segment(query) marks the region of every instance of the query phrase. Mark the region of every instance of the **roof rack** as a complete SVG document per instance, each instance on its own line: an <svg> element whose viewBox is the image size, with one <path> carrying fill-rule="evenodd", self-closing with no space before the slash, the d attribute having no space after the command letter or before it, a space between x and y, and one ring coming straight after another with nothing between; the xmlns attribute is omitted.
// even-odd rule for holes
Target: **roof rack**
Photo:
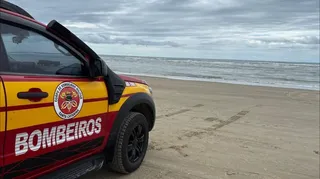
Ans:
<svg viewBox="0 0 320 179"><path fill-rule="evenodd" d="M1 8L17 13L30 18L34 19L29 13L20 7L16 5L4 0L0 0L0 8Z"/></svg>

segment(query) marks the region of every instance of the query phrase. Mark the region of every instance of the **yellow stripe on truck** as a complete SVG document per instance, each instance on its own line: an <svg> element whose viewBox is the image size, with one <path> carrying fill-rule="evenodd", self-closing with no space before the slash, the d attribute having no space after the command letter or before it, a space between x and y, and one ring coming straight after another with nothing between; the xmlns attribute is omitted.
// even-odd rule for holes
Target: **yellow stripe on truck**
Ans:
<svg viewBox="0 0 320 179"><path fill-rule="evenodd" d="M32 126L37 125L60 121L65 119L61 119L56 113L54 109L54 106L50 106L48 107L38 108L34 108L22 110L14 111L8 111L8 121L19 119L19 122L8 122L7 125L7 130L11 130L19 128L23 128ZM77 118L98 114L105 112L107 112L107 105L106 101L99 101L97 102L93 102L83 103L83 106L80 112L75 118L76 119ZM36 117L39 116L45 116L45 120L41 117Z"/></svg>
<svg viewBox="0 0 320 179"><path fill-rule="evenodd" d="M28 100L22 100L17 98L17 94L18 92L27 91L32 88L40 87L40 88L43 92L47 92L49 96L36 103L52 103L54 98L54 93L56 89L56 88L61 82L57 81L33 82L22 82L20 81L16 82L10 81L5 83L7 98L8 106L26 105L30 104L34 104L36 102L31 102ZM99 81L85 82L80 82L74 81L76 82L71 82L77 85L82 91L84 98L85 99L98 98L107 97L106 90L106 88L104 82Z"/></svg>

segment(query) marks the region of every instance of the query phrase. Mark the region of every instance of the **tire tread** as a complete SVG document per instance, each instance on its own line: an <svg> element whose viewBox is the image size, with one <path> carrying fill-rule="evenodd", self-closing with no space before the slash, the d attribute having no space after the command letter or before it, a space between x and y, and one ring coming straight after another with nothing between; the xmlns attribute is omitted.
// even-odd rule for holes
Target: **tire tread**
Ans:
<svg viewBox="0 0 320 179"><path fill-rule="evenodd" d="M141 115L141 113L135 112L130 112L128 116L127 115L120 127L120 130L118 134L115 146L114 156L112 161L110 165L110 168L114 171L125 174L127 174L130 172L126 171L126 170L123 164L122 157L122 148L123 142L125 135L125 133L128 127L131 122L137 115Z"/></svg>

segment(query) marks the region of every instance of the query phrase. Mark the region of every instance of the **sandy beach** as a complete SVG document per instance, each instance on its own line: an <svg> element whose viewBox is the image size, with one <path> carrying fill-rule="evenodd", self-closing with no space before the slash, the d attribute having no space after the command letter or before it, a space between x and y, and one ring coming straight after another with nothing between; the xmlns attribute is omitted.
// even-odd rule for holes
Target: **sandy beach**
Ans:
<svg viewBox="0 0 320 179"><path fill-rule="evenodd" d="M150 179L171 179L175 178L182 179L227 179L231 178L248 179L277 178L290 179L315 179L319 177L319 91L315 91L279 88L250 86L218 83L175 80L145 77L139 77L146 80L152 86L157 109L157 116L155 128L151 133L148 152L140 169L129 175L121 175L102 170L88 175L82 178L113 179L120 178L125 179L129 178Z"/></svg>

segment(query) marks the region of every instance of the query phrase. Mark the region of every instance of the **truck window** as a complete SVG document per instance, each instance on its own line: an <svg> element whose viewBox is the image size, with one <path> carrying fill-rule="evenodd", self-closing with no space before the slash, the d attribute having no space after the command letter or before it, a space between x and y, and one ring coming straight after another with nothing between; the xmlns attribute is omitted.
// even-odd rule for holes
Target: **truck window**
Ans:
<svg viewBox="0 0 320 179"><path fill-rule="evenodd" d="M68 50L61 46L57 44L53 41L42 35L38 33L18 27L6 24L0 24L0 31L4 46L7 56L8 63L8 67L4 72L34 74L53 75L88 76L88 71L85 65L77 58L71 54L70 54Z"/></svg>

